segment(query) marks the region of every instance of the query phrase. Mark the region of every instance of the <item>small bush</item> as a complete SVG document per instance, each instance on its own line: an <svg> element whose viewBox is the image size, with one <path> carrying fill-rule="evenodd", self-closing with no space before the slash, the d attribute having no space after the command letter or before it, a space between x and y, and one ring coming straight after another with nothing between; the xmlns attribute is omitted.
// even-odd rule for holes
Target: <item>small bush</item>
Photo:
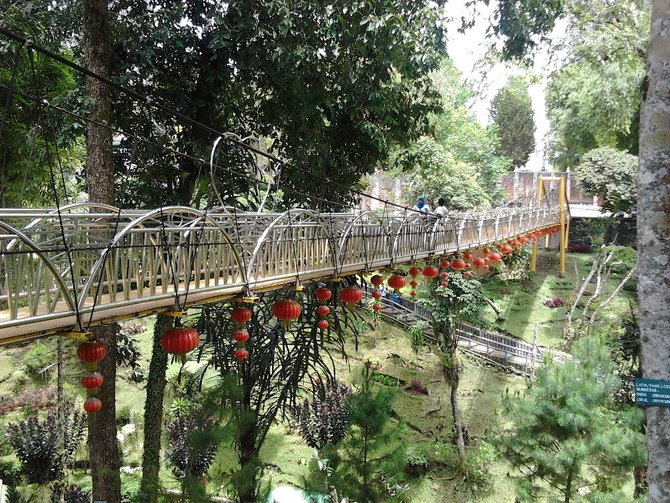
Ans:
<svg viewBox="0 0 670 503"><path fill-rule="evenodd" d="M293 412L298 424L300 434L309 446L319 450L328 444L335 445L339 443L344 436L349 424L349 410L347 405L348 399L351 394L351 389L346 385L334 380L317 386L312 400L306 400L295 408Z"/></svg>
<svg viewBox="0 0 670 503"><path fill-rule="evenodd" d="M64 494L64 499L65 503L90 503L91 499L91 492L83 489L79 486L74 484L66 487Z"/></svg>
<svg viewBox="0 0 670 503"><path fill-rule="evenodd" d="M200 477L206 474L214 458L217 447L216 441L211 433L214 427L214 422L212 418L199 403L193 403L189 410L182 410L173 417L167 426L169 441L166 456L174 475L178 480L183 481L188 478Z"/></svg>
<svg viewBox="0 0 670 503"><path fill-rule="evenodd" d="M55 361L55 355L45 344L38 342L31 345L30 348L26 353L23 359L25 370L34 377L39 377L39 372Z"/></svg>
<svg viewBox="0 0 670 503"><path fill-rule="evenodd" d="M415 394L424 395L429 395L428 390L426 386L422 384L420 380L416 379L412 379L409 386L405 389Z"/></svg>
<svg viewBox="0 0 670 503"><path fill-rule="evenodd" d="M492 445L484 441L480 441L475 448L470 450L467 460L467 464L468 476L467 480L470 491L476 494L483 494L488 492L492 489L490 469L496 458L496 450Z"/></svg>
<svg viewBox="0 0 670 503"><path fill-rule="evenodd" d="M428 456L424 449L419 446L411 446L406 450L405 457L406 464L405 473L411 477L419 477L425 474L428 470Z"/></svg>
<svg viewBox="0 0 670 503"><path fill-rule="evenodd" d="M131 423L131 409L128 407L123 407L118 411L116 420L117 424L121 426L126 425Z"/></svg>
<svg viewBox="0 0 670 503"><path fill-rule="evenodd" d="M565 304L563 300L559 297L557 296L552 299L548 300L543 303L543 305L550 308L554 308L563 307Z"/></svg>
<svg viewBox="0 0 670 503"><path fill-rule="evenodd" d="M77 449L83 438L85 415L75 410L71 403L67 403L63 405L64 429L64 450L61 454L58 439L58 420L56 411L50 411L41 422L35 414L24 420L8 424L6 428L6 438L15 451L30 482L42 484L56 480L58 468L58 460L61 455L64 466L71 462Z"/></svg>
<svg viewBox="0 0 670 503"><path fill-rule="evenodd" d="M394 387L398 387L400 383L399 379L387 375L374 372L371 378L372 381L386 386Z"/></svg>

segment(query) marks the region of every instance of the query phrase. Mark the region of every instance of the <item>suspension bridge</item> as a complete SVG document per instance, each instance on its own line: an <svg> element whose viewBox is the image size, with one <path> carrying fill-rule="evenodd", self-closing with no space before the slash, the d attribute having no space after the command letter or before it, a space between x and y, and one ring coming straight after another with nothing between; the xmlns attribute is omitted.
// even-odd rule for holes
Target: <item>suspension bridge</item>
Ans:
<svg viewBox="0 0 670 503"><path fill-rule="evenodd" d="M250 213L228 208L204 210L176 206L147 210L127 210L99 204L80 203L53 209L0 209L0 344L54 334L85 331L97 325L234 298L243 299L259 292L307 282L388 268L481 247L552 226L561 225L561 248L564 252L568 229L569 210L563 197L546 197L563 191L542 189L537 205L501 209L490 212L455 214L440 218L422 215L414 211L327 213L295 208L282 213ZM557 178L541 182L541 186L562 180Z"/></svg>

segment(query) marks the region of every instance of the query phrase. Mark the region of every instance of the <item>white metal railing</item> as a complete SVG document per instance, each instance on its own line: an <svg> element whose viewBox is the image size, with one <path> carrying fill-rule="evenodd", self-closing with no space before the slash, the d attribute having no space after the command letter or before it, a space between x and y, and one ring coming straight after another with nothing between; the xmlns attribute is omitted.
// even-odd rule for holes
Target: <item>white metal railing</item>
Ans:
<svg viewBox="0 0 670 503"><path fill-rule="evenodd" d="M508 367L513 366L527 373L533 368L542 363L545 357L549 357L559 363L564 363L566 358L564 354L547 349L538 347L502 334L484 329L471 324L459 321L456 326L456 330L459 340L459 346L463 349L494 362ZM379 299L383 304L391 308L391 313L413 313L415 317L428 322L432 322L432 315L430 310L418 303L404 297L400 297L393 300L389 298ZM369 296L372 289L365 285L364 289ZM389 318L399 318L390 313ZM432 337L430 341L436 343L437 339Z"/></svg>
<svg viewBox="0 0 670 503"><path fill-rule="evenodd" d="M443 218L424 217L414 212L392 215L380 215L373 212L341 213L319 213L309 210L293 209L284 213L248 213L225 209L203 211L185 207L166 207L148 211L126 210L98 204L75 204L55 210L33 209L0 209L0 342L87 326L178 307L185 307L251 292L256 289L271 289L296 282L347 274L405 263L481 246L559 223L559 207L516 208L503 211L449 215Z"/></svg>

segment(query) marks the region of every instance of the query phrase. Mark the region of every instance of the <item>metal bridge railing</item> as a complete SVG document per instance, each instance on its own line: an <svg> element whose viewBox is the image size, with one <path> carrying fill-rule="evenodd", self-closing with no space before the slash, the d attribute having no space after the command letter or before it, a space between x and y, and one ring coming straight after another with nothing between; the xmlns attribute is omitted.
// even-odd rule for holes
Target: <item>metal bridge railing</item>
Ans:
<svg viewBox="0 0 670 503"><path fill-rule="evenodd" d="M559 207L516 208L505 211L451 215L441 219L416 214L380 215L373 212L322 214L309 210L294 209L283 213L248 213L225 209L203 211L184 207L166 207L148 211L124 210L99 204L76 204L55 210L33 209L0 209L0 343L14 339L78 328L178 307L188 307L261 289L272 289L296 282L354 273L413 261L478 247L557 224L560 214Z"/></svg>

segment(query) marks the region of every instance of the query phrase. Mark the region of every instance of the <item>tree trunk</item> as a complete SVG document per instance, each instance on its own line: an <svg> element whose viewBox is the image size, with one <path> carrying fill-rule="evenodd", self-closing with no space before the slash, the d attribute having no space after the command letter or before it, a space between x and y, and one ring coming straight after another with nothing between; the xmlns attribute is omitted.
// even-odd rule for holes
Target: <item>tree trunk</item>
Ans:
<svg viewBox="0 0 670 503"><path fill-rule="evenodd" d="M94 328L94 337L108 347L108 355L99 363L99 370L105 379L97 394L103 405L102 411L89 415L88 432L94 501L120 502L120 461L116 435L115 387L116 369L116 343L117 325ZM112 159L112 136L109 128L88 122L86 142L87 150L86 167L89 201L113 205L114 201L114 175ZM84 51L88 69L106 78L110 77L111 43L107 0L83 0L84 33ZM90 118L97 123L110 124L111 111L109 91L106 85L92 77L86 76L86 95L92 102Z"/></svg>
<svg viewBox="0 0 670 503"><path fill-rule="evenodd" d="M460 413L460 409L458 405L458 390L460 378L457 354L457 336L455 332L455 326L452 318L446 324L438 323L433 320L434 333L439 336L439 342L441 349L444 353L442 359L442 368L445 379L450 388L450 399L454 431L454 441L457 447L459 458L459 470L461 475L467 476L467 456L465 444L464 431L465 430Z"/></svg>
<svg viewBox="0 0 670 503"><path fill-rule="evenodd" d="M641 346L644 378L670 380L670 311L668 307L670 298L670 204L670 0L653 0L651 38L647 59L648 88L641 114L638 189L638 235L639 299ZM646 412L647 430L648 470L647 475L649 503L667 503L670 499L670 407L648 407Z"/></svg>
<svg viewBox="0 0 670 503"><path fill-rule="evenodd" d="M238 482L238 491L239 503L257 503L257 477L258 459L259 451L252 445L242 445L240 448L239 458L240 466L240 473L242 480Z"/></svg>
<svg viewBox="0 0 670 503"><path fill-rule="evenodd" d="M104 377L103 385L99 389L96 396L103 402L103 408L95 414L89 414L88 425L88 438L92 479L93 495L93 501L105 501L109 503L119 503L121 498L120 479L120 460L117 439L115 403L116 351L116 337L118 326L107 326L97 327L94 331L97 340L105 344L108 349L107 355L99 364L98 370Z"/></svg>
<svg viewBox="0 0 670 503"><path fill-rule="evenodd" d="M160 487L159 482L160 454L162 427L164 394L166 382L166 374L168 355L160 346L160 339L166 329L173 326L174 321L173 317L158 315L154 327L152 354L146 388L146 398L144 416L144 438L141 489L143 500L148 503L156 503Z"/></svg>

